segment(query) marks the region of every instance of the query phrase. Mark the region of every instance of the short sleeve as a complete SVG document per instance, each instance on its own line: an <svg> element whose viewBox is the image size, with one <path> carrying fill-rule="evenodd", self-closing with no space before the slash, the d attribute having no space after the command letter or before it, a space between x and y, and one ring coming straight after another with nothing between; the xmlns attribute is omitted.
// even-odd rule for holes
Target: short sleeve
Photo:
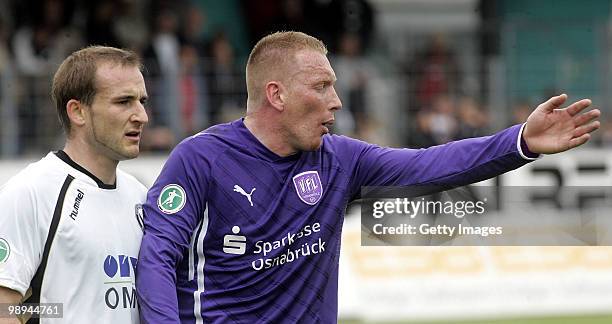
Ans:
<svg viewBox="0 0 612 324"><path fill-rule="evenodd" d="M37 227L36 214L36 200L34 192L27 183L19 182L14 179L0 188L0 205L2 209L0 216L0 285L20 292L24 296L40 262L42 251L40 232Z"/></svg>

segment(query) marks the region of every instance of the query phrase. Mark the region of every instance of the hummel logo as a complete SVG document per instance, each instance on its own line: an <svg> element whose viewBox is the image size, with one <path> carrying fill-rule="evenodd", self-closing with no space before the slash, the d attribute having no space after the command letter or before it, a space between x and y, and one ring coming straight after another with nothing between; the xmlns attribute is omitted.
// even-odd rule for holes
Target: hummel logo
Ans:
<svg viewBox="0 0 612 324"><path fill-rule="evenodd" d="M70 217L74 220L76 220L76 216L77 217L80 205L84 197L84 193L79 189L77 189L78 194L77 195L75 199L72 212L70 213Z"/></svg>
<svg viewBox="0 0 612 324"><path fill-rule="evenodd" d="M234 189L233 191L237 192L244 196L246 196L251 206L254 206L252 201L252 197L251 197L256 188L253 188L250 193L247 193L243 188L238 185L234 185Z"/></svg>

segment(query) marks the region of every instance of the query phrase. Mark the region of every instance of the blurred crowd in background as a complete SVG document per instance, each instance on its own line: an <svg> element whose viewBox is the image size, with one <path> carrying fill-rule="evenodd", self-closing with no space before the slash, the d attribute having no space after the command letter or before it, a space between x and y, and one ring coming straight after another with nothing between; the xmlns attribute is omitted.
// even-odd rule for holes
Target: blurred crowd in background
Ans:
<svg viewBox="0 0 612 324"><path fill-rule="evenodd" d="M143 137L143 150L166 152L182 139L212 125L242 117L245 111L246 93L244 69L249 50L260 37L277 30L303 31L324 40L330 51L330 59L338 77L337 91L345 107L338 114L334 132L356 137L383 145L418 147L427 147L458 139L489 134L500 126L523 122L536 104L555 93L556 88L532 98L510 97L502 109L510 112L502 114L490 107L489 71L478 62L486 57L488 23L467 35L474 49L466 54L462 45L452 41L454 35L436 30L412 34L412 38L388 33L389 28L380 29L382 22L377 7L381 1L351 0L261 0L254 1L170 0L0 0L0 157L14 157L57 149L63 135L49 95L52 76L60 62L72 51L93 44L129 48L139 53L144 59L146 81L150 99L147 106L150 122ZM612 146L612 123L604 115L604 128L599 133L596 145ZM477 1L460 1L472 4L483 18L487 5ZM397 48L407 43L410 49L397 54ZM389 1L400 7L402 1ZM427 1L408 1L419 4Z"/></svg>

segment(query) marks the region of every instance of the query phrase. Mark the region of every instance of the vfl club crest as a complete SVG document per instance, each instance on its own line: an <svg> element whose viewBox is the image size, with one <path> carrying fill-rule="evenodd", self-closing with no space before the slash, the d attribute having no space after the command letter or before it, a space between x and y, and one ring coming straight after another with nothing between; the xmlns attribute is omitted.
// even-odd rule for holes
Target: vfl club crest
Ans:
<svg viewBox="0 0 612 324"><path fill-rule="evenodd" d="M317 171L307 171L299 174L293 177L293 182L297 193L299 198L305 203L309 205L315 205L321 199L323 192L321 181L319 175Z"/></svg>

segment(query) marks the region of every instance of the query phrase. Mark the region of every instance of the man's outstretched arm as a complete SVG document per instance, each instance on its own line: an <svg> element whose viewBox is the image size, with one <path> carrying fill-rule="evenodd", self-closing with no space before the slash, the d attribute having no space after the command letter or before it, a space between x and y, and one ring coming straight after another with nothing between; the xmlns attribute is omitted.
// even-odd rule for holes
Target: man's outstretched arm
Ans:
<svg viewBox="0 0 612 324"><path fill-rule="evenodd" d="M596 109L579 114L592 104L589 99L579 100L566 108L558 109L567 99L566 94L552 98L537 107L524 125L516 125L490 136L467 139L419 150L385 148L345 138L346 144L337 146L344 150L351 149L361 152L357 155L344 152L349 156L355 156L356 166L354 181L351 185L354 197L362 186L395 186L428 185L446 187L454 187L484 180L514 169L536 159L539 154L557 153L584 144L590 137L589 133L600 127L597 118L601 112Z"/></svg>
<svg viewBox="0 0 612 324"><path fill-rule="evenodd" d="M590 133L599 128L600 122L596 120L601 113L597 108L581 114L592 102L588 99L580 100L562 109L561 107L567 99L567 95L563 94L551 98L537 107L528 118L522 136L531 152L545 154L550 154L562 152L579 146L587 142L590 138Z"/></svg>

